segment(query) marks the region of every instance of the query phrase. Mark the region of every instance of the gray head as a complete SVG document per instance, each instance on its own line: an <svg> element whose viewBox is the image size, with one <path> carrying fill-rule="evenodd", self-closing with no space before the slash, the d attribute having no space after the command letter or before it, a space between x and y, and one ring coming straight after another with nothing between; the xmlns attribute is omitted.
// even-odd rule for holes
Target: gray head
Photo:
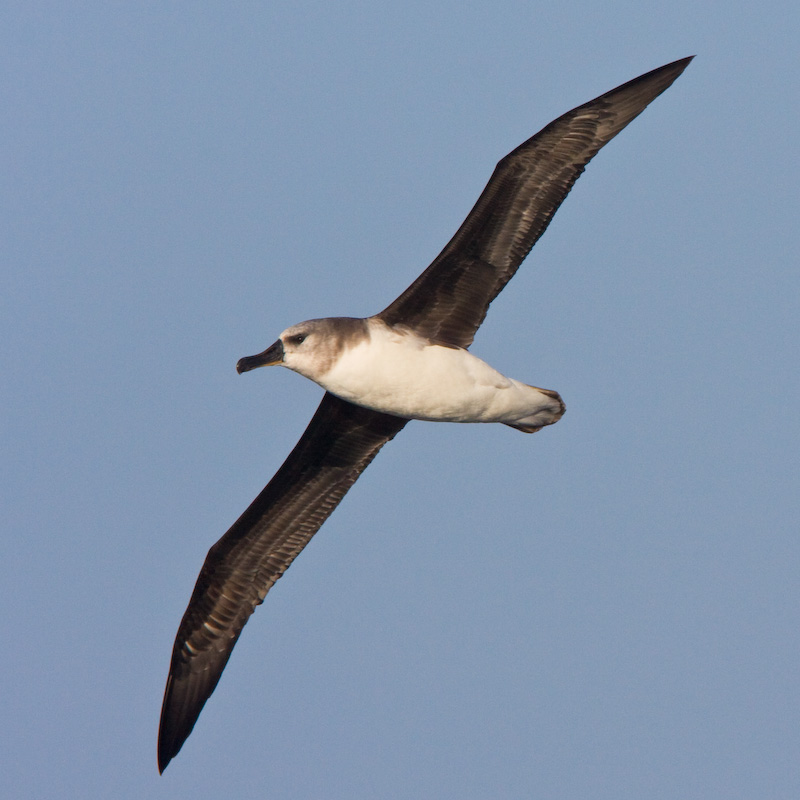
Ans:
<svg viewBox="0 0 800 800"><path fill-rule="evenodd" d="M275 343L259 354L242 358L237 364L237 372L242 373L259 367L277 365L284 366L314 381L327 372L343 350L369 338L367 320L360 318L337 317L310 320L296 324L286 329Z"/></svg>

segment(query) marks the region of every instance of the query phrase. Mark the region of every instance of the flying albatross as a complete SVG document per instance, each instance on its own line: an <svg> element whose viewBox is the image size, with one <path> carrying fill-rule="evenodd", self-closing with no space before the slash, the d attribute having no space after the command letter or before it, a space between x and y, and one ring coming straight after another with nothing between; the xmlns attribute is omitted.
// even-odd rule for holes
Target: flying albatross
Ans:
<svg viewBox="0 0 800 800"><path fill-rule="evenodd" d="M438 257L394 302L373 317L316 319L291 326L264 352L238 361L239 374L261 366L283 365L318 383L327 391L301 439L264 490L208 553L175 639L160 721L157 762L161 773L189 736L207 699L213 692L246 621L382 447L412 419L458 422L500 422L529 433L556 422L565 410L559 394L505 377L467 351L489 305L517 270L592 157L676 80L692 59L688 57L649 72L561 116L501 160L469 215Z"/></svg>

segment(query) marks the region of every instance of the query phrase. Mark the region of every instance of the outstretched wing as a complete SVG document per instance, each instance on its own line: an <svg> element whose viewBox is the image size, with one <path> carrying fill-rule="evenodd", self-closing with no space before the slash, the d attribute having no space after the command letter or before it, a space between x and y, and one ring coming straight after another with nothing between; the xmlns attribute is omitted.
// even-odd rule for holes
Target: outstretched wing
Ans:
<svg viewBox="0 0 800 800"><path fill-rule="evenodd" d="M451 241L418 279L390 305L376 316L390 325L403 324L428 339L468 348L485 316L489 305L515 273L592 157L656 98L671 85L691 61L691 56L649 72L561 116L501 160L475 205Z"/></svg>
<svg viewBox="0 0 800 800"><path fill-rule="evenodd" d="M209 551L176 636L162 710L158 746L159 771L163 771L189 735L205 703L216 686L241 631L252 612L324 522L382 446L401 430L408 420L361 408L327 393L300 440L271 481L224 536Z"/></svg>

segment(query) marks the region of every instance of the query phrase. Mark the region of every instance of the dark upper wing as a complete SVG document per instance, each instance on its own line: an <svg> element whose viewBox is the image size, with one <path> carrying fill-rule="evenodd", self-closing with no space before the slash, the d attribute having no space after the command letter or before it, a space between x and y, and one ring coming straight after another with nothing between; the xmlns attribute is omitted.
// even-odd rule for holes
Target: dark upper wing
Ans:
<svg viewBox="0 0 800 800"><path fill-rule="evenodd" d="M271 481L225 535L210 549L176 636L162 710L158 746L159 771L163 771L189 735L207 698L212 694L241 631L252 612L338 504L340 500L385 443L401 431L407 420L359 407L326 393L303 436Z"/></svg>
<svg viewBox="0 0 800 800"><path fill-rule="evenodd" d="M692 60L689 56L641 76L563 115L502 159L469 215L443 251L412 285L390 305L376 316L390 325L402 324L428 338L462 347L468 347L484 318L489 305L511 278L542 233L591 158L675 80Z"/></svg>

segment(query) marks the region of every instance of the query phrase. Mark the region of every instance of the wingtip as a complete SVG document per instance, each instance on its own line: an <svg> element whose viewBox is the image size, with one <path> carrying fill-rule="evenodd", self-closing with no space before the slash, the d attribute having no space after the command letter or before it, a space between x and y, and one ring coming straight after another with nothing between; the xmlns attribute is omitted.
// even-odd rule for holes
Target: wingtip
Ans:
<svg viewBox="0 0 800 800"><path fill-rule="evenodd" d="M159 774L162 774L169 764L176 753L166 746L166 741L159 737L157 753L157 761Z"/></svg>
<svg viewBox="0 0 800 800"><path fill-rule="evenodd" d="M683 73L695 56L691 55L653 69L626 82L570 112L565 117L580 109L594 107L598 102L609 101L618 105L618 110L622 110L627 102L632 115L626 118L619 131L637 116L656 98L668 89Z"/></svg>
<svg viewBox="0 0 800 800"><path fill-rule="evenodd" d="M689 64L695 57L695 55L691 55L676 60L654 69L634 79L630 83L657 77L657 75L672 76L672 81L682 74Z"/></svg>
<svg viewBox="0 0 800 800"><path fill-rule="evenodd" d="M157 758L159 775L163 773L167 766L180 750L185 739L178 741L175 732L174 718L170 711L172 704L173 671L171 667L166 686L159 725L157 744Z"/></svg>
<svg viewBox="0 0 800 800"><path fill-rule="evenodd" d="M659 69L662 70L676 70L677 74L676 76L681 75L695 57L695 55L691 55L674 61Z"/></svg>

